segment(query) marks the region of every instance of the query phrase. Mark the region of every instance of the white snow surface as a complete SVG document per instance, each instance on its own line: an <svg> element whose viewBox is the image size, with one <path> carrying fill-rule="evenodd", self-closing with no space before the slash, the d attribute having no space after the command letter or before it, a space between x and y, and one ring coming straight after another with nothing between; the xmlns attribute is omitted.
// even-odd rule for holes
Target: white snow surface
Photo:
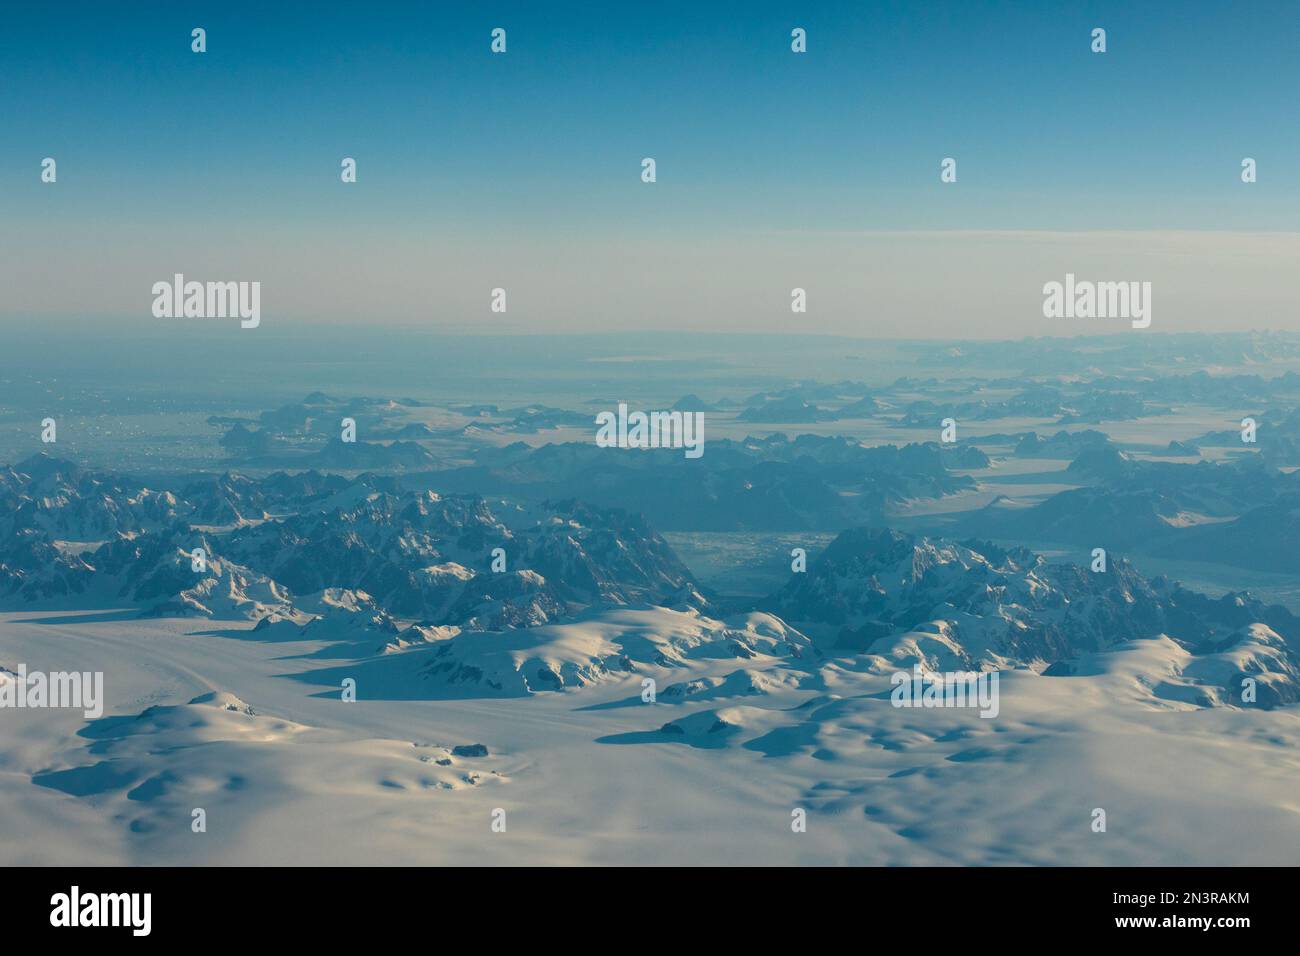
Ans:
<svg viewBox="0 0 1300 956"><path fill-rule="evenodd" d="M944 634L920 630L869 657L817 659L804 636L764 613L719 622L693 612L644 607L596 611L576 622L503 632L441 632L340 644L333 617L369 617L364 595L330 591L309 602L324 621L303 629L289 620L255 631L248 619L136 618L134 611L0 614L0 667L104 672L105 717L87 721L81 710L0 710L0 864L875 864L1294 865L1300 845L1300 714L1294 706L1262 711L1215 698L1222 674L1256 671L1266 680L1278 636L1256 624L1212 654L1194 657L1169 638L1135 642L1083 658L1070 676L1045 676L1028 669L1001 671L998 717L958 708L904 709L891 706L889 674L921 657L943 664ZM273 604L272 595L225 576L200 599ZM791 811L807 810L807 833L791 832ZM1093 808L1106 810L1107 832L1092 832ZM206 810L207 831L191 831L193 809ZM356 680L357 702L340 699L346 677ZM641 700L645 678L656 681L656 703ZM492 832L495 809L506 811L506 832ZM452 749L477 744L487 756L455 755ZM431 666L451 659L460 679Z"/></svg>

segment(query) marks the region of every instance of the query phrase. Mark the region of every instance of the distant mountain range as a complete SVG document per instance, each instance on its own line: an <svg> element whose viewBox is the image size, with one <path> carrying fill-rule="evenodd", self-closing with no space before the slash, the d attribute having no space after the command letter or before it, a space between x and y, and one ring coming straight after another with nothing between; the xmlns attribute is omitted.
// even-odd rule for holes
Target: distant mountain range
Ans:
<svg viewBox="0 0 1300 956"><path fill-rule="evenodd" d="M1133 550L1153 555L1215 562L1244 568L1283 572L1300 572L1300 552L1294 546L1300 500L1300 472L1276 468L1260 455L1231 461L1183 463L1133 460L1107 444L1084 450L1069 466L1070 472L1095 484L1058 493L1028 508L1004 497L955 521L951 527L953 534Z"/></svg>
<svg viewBox="0 0 1300 956"><path fill-rule="evenodd" d="M948 453L935 443L867 447L848 438L775 433L762 438L708 440L704 457L688 461L676 449L647 449L628 454L583 443L552 444L536 448L517 443L498 449L482 449L477 465L412 476L440 489L540 500L572 496L605 507L616 507L653 516L657 527L667 531L769 531L836 530L880 518L888 504L914 498L940 497L976 487L972 479L948 471ZM972 447L952 467L985 467L989 460Z"/></svg>

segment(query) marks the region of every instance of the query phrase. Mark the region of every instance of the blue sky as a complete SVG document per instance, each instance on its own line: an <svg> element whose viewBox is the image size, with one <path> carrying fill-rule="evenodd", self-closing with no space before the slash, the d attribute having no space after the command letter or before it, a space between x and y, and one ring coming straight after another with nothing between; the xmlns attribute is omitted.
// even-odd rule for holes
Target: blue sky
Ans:
<svg viewBox="0 0 1300 956"><path fill-rule="evenodd" d="M0 211L31 249L58 248L62 239L158 253L157 273L189 241L286 249L337 237L338 247L422 242L510 245L521 258L583 240L674 244L711 240L741 245L783 235L830 236L880 230L1293 230L1300 221L1300 31L1296 3L965 3L813 3L481 4L64 3L11 9L0 37ZM337 175L344 155L358 159L359 183L344 188ZM39 161L48 155L60 163L56 188L39 183ZM1259 182L1245 188L1238 178L1243 155L1259 161ZM939 184L939 161L947 155L958 160L958 184ZM659 181L651 188L638 179L643 155L657 159ZM1089 33L1097 25L1108 30L1108 53L1092 54ZM508 54L489 53L489 31L508 30ZM808 30L808 54L790 53L790 29ZM193 26L208 29L208 53L189 52Z"/></svg>

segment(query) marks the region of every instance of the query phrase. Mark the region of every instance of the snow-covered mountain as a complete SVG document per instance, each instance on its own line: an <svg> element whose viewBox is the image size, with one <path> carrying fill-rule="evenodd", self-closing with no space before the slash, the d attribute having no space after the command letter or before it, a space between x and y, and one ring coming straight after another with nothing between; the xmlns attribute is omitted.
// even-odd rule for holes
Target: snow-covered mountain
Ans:
<svg viewBox="0 0 1300 956"><path fill-rule="evenodd" d="M168 491L153 490L120 477L88 471L70 462L38 454L0 472L0 532L11 534L26 530L36 530L58 539L82 542L102 540L115 534L156 528L176 521L182 510L175 495Z"/></svg>
<svg viewBox="0 0 1300 956"><path fill-rule="evenodd" d="M1053 564L1023 548L1007 549L976 541L960 543L913 536L886 529L856 529L839 535L805 573L794 574L787 585L760 605L815 638L826 653L866 655L881 670L920 662L939 670L963 669L1048 668L1133 641L1169 637L1200 662L1189 672L1218 680L1215 702L1239 690L1240 677L1266 673L1271 704L1300 698L1300 620L1281 607L1267 606L1245 594L1229 594L1215 601L1162 578L1146 579L1121 559L1113 558L1102 573L1072 564Z"/></svg>
<svg viewBox="0 0 1300 956"><path fill-rule="evenodd" d="M147 613L299 621L338 614L328 601L319 612L303 606L304 596L344 592L363 594L378 612L429 626L475 630L527 627L554 621L592 605L663 604L700 607L705 604L689 571L642 517L567 500L523 510L500 504L510 527L482 497L403 489L394 479L365 475L347 481L311 473L254 479L233 474L177 482L178 492L149 492L122 478L90 474L71 464L39 456L0 475L0 496L9 533L0 540L0 594L24 602L99 595L116 606L135 605ZM191 561L197 548L204 552L202 567ZM27 520L39 510L45 520Z"/></svg>
<svg viewBox="0 0 1300 956"><path fill-rule="evenodd" d="M350 675L372 695L391 699L512 697L577 690L593 685L630 680L632 676L661 675L663 670L686 670L703 662L728 661L781 671L813 654L808 638L772 615L752 612L718 619L690 610L643 607L598 609L557 623L493 631L445 631L439 634L416 635L417 627L405 632L396 653L379 654L366 661L315 674L312 678L326 684ZM720 693L760 693L766 685L797 684L810 677L805 673L800 677L759 676L733 679ZM669 699L683 699L696 691L687 681L664 686Z"/></svg>
<svg viewBox="0 0 1300 956"><path fill-rule="evenodd" d="M471 495L407 489L396 479L365 475L348 480L315 475L189 479L159 493L40 456L0 474L0 492L10 533L0 543L0 590L13 601L100 600L102 606L135 606L144 615L256 621L267 637L322 640L360 655L403 656L408 648L437 656L427 673L447 682L507 693L576 686L640 663L666 667L673 654L648 637L635 648L572 644L579 622L620 609L693 616L696 642L741 659L768 653L807 668L821 656L854 658L871 670L921 663L940 668L1067 670L1090 655L1130 642L1168 637L1196 659L1185 673L1217 684L1203 695L1211 704L1232 700L1232 681L1249 672L1264 675L1261 704L1296 700L1298 620L1243 594L1212 600L1161 578L1146 579L1116 554L1102 573L977 540L929 539L884 529L858 528L841 533L807 570L759 605L732 608L766 613L763 629L800 636L771 646L718 619L690 573L644 517L568 499L520 507ZM1192 496L1208 470L1271 487L1284 478L1259 467L1204 466L1158 466L1177 478L1176 493ZM861 449L848 443L813 443L824 465L858 466ZM1123 508L1125 495L1084 488L1097 494L1098 507ZM929 460L938 448L913 446L891 453ZM74 546L63 536L72 531L102 535ZM789 454L785 438L765 440L773 454ZM1213 524L1206 533L1226 534L1240 522ZM295 491L305 497L295 511L285 511ZM895 474L926 465L898 465Z"/></svg>

